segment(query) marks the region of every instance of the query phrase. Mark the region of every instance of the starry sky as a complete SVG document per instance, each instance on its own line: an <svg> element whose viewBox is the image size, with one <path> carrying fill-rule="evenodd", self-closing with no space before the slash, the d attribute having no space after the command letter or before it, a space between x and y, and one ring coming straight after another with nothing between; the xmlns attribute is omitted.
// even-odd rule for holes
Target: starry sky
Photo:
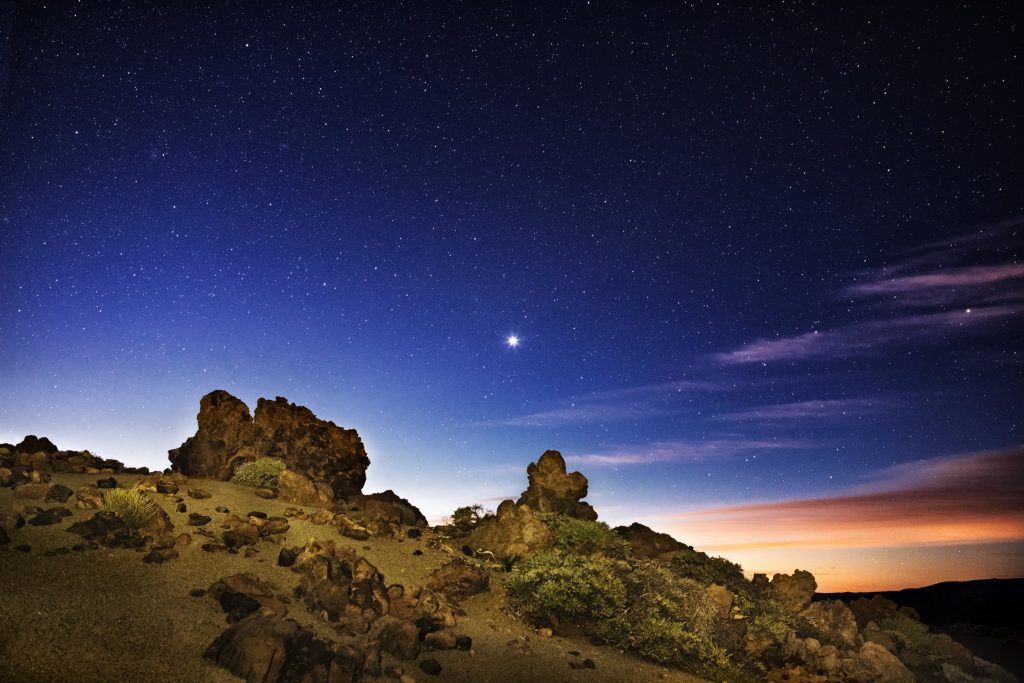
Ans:
<svg viewBox="0 0 1024 683"><path fill-rule="evenodd" d="M525 489L525 466L551 447L590 478L590 501L609 524L640 521L753 571L812 570L825 590L901 588L950 579L1024 576L1024 457L1022 428L1024 308L1021 17L1013 3L754 3L257 3L9 2L0 4L0 440L15 443L30 432L136 466L166 467L166 452L194 433L199 397L220 387L254 406L258 397L283 396L361 434L372 460L366 491L393 488L437 520L461 504L495 505Z"/></svg>

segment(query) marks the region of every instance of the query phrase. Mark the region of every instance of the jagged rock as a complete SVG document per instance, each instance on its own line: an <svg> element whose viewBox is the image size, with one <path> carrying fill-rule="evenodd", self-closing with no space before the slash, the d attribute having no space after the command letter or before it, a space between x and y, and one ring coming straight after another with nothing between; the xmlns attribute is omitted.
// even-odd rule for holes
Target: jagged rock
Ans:
<svg viewBox="0 0 1024 683"><path fill-rule="evenodd" d="M330 643L316 638L313 632L300 626L297 622L275 616L252 615L234 624L214 640L203 656L251 683L276 683L288 681L301 681L305 683L350 683L359 679L367 658L366 651L350 644L340 644L333 648Z"/></svg>
<svg viewBox="0 0 1024 683"><path fill-rule="evenodd" d="M458 645L458 640L456 634L449 630L442 630L429 633L424 636L423 643L428 647L435 650L447 650L456 649Z"/></svg>
<svg viewBox="0 0 1024 683"><path fill-rule="evenodd" d="M162 564L162 563L178 557L178 553L172 548L163 548L161 549L152 549L147 555L143 557L142 562L149 564Z"/></svg>
<svg viewBox="0 0 1024 683"><path fill-rule="evenodd" d="M80 509L102 509L105 505L103 495L103 491L98 487L90 486L79 487L75 494L76 498L76 507Z"/></svg>
<svg viewBox="0 0 1024 683"><path fill-rule="evenodd" d="M564 459L558 451L548 450L543 453L536 463L531 463L527 470L529 485L518 500L519 505L528 505L537 512L549 512L563 514L585 520L597 520L597 513L589 504L580 502L588 493L588 479L578 471L567 475Z"/></svg>
<svg viewBox="0 0 1024 683"><path fill-rule="evenodd" d="M862 640L854 614L846 604L838 600L826 600L813 603L800 614L814 625L821 635L821 640L833 645L842 650L855 650L860 647Z"/></svg>
<svg viewBox="0 0 1024 683"><path fill-rule="evenodd" d="M343 429L331 422L318 419L309 409L294 404L281 397L271 401L261 398L252 417L246 404L225 391L217 390L203 397L200 402L197 433L169 453L173 469L192 476L204 476L224 480L229 479L239 464L262 457L278 458L285 462L288 469L307 478L318 485L323 483L336 499L359 493L365 481L365 469L370 464L357 431Z"/></svg>
<svg viewBox="0 0 1024 683"><path fill-rule="evenodd" d="M330 505L333 501L333 491L325 485L319 486L309 478L297 472L286 469L278 477L278 497L285 501L301 505Z"/></svg>
<svg viewBox="0 0 1024 683"><path fill-rule="evenodd" d="M96 487L103 489L110 489L117 488L118 484L117 480L113 477L105 477L107 478L100 479L96 481Z"/></svg>
<svg viewBox="0 0 1024 683"><path fill-rule="evenodd" d="M242 520L236 515L232 514L226 519L224 523L228 528L223 531L222 540L226 547L236 549L248 545L254 545L260 538L260 531L258 527L247 520Z"/></svg>
<svg viewBox="0 0 1024 683"><path fill-rule="evenodd" d="M282 617L287 616L288 608L286 604L274 596L270 587L253 574L247 572L221 578L211 585L207 593L220 604L227 617L228 623L234 623L258 611L264 615L272 614Z"/></svg>
<svg viewBox="0 0 1024 683"><path fill-rule="evenodd" d="M442 628L456 626L456 621L454 608L448 604L437 594L431 590L416 585L404 586L397 584L388 587L389 604L389 615L398 619L413 621L430 626L420 630L424 633Z"/></svg>
<svg viewBox="0 0 1024 683"><path fill-rule="evenodd" d="M412 660L417 658L421 648L419 627L413 621L403 620L394 620L384 626L379 637L382 651L386 652L401 660Z"/></svg>
<svg viewBox="0 0 1024 683"><path fill-rule="evenodd" d="M139 548L146 544L140 535L125 525L123 521L114 513L104 510L100 510L94 514L93 518L75 523L68 527L67 531L81 536L84 540L96 542L108 547Z"/></svg>
<svg viewBox="0 0 1024 683"><path fill-rule="evenodd" d="M846 680L852 683L875 683L881 681L888 683L913 683L915 679L914 675L905 667L901 661L882 646L871 642L865 642L861 647L856 657L844 660L843 666L846 676Z"/></svg>
<svg viewBox="0 0 1024 683"><path fill-rule="evenodd" d="M73 490L61 484L53 484L47 494L45 498L46 501L52 501L64 503L74 494Z"/></svg>
<svg viewBox="0 0 1024 683"><path fill-rule="evenodd" d="M406 526L426 527L428 523L425 517L419 509L408 500L397 495L394 491L389 489L384 491L350 499L369 513L371 512L372 506L368 501L377 501L395 506L401 515L400 523Z"/></svg>
<svg viewBox="0 0 1024 683"><path fill-rule="evenodd" d="M212 519L211 517L197 513L189 513L188 522L189 526L203 526L209 523Z"/></svg>
<svg viewBox="0 0 1024 683"><path fill-rule="evenodd" d="M419 665L421 670L425 673L432 676L439 676L443 670L442 666L436 659L424 659Z"/></svg>
<svg viewBox="0 0 1024 683"><path fill-rule="evenodd" d="M692 547L678 541L668 534L656 532L643 524L634 523L629 526L621 526L614 528L615 532L630 544L634 556L641 559L662 559L674 552L681 550L692 550Z"/></svg>
<svg viewBox="0 0 1024 683"><path fill-rule="evenodd" d="M437 569L432 573L427 585L429 589L446 596L449 600L460 601L489 589L489 573L478 565L470 563L461 559L454 559Z"/></svg>
<svg viewBox="0 0 1024 683"><path fill-rule="evenodd" d="M57 453L58 449L47 437L37 437L34 435L27 435L15 448L15 452L32 454L40 452L50 455Z"/></svg>
<svg viewBox="0 0 1024 683"><path fill-rule="evenodd" d="M295 559L292 569L301 575L301 590L306 604L315 610L323 610L330 621L344 621L355 631L365 630L370 624L389 611L389 598L382 576L375 567L364 558L357 556L353 549L337 545L331 540L319 541L313 538Z"/></svg>
<svg viewBox="0 0 1024 683"><path fill-rule="evenodd" d="M0 467L0 487L5 487L13 485L13 472L10 468L6 467Z"/></svg>
<svg viewBox="0 0 1024 683"><path fill-rule="evenodd" d="M199 488L190 488L187 492L188 497L195 499L207 499L212 498L212 494L203 489Z"/></svg>
<svg viewBox="0 0 1024 683"><path fill-rule="evenodd" d="M863 597L850 601L849 606L855 617L859 626L863 628L870 622L879 623L884 620L895 618L900 615L906 616L915 620L920 620L914 611L907 608L901 608L894 602L879 595L875 595L870 598Z"/></svg>
<svg viewBox="0 0 1024 683"><path fill-rule="evenodd" d="M809 606L817 586L814 576L809 572L797 569L792 575L782 574L774 574L770 586L770 594L777 600L789 611L794 614L798 614Z"/></svg>
<svg viewBox="0 0 1024 683"><path fill-rule="evenodd" d="M160 479L155 484L155 491L162 494L176 494L179 490L178 485L174 481L167 479Z"/></svg>
<svg viewBox="0 0 1024 683"><path fill-rule="evenodd" d="M34 526L45 526L60 523L64 517L72 515L71 511L63 507L54 507L41 511L29 520L28 524Z"/></svg>
<svg viewBox="0 0 1024 683"><path fill-rule="evenodd" d="M555 540L549 529L534 513L530 506L524 504L516 505L509 499L499 505L494 520L475 529L466 540L474 550L479 549L490 551L498 558L522 558L553 546Z"/></svg>

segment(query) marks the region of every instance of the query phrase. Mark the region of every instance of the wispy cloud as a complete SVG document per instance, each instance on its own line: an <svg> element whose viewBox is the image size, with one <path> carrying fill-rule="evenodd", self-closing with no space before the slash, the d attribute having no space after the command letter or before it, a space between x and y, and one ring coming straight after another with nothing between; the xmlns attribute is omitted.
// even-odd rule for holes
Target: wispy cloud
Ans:
<svg viewBox="0 0 1024 683"><path fill-rule="evenodd" d="M870 320L863 323L845 326L822 332L815 331L794 336L771 339L759 339L733 351L715 354L714 359L726 365L816 359L832 359L868 355L882 348L921 342L934 343L944 341L956 336L987 331L989 326L1022 313L1024 305L999 305L953 311Z"/></svg>
<svg viewBox="0 0 1024 683"><path fill-rule="evenodd" d="M730 459L762 451L771 451L785 449L802 449L820 446L820 442L801 439L752 439L741 437L724 437L704 440L685 440L663 441L640 445L624 446L601 452L568 455L565 460L572 465L611 466L645 465L667 462L699 462Z"/></svg>
<svg viewBox="0 0 1024 683"><path fill-rule="evenodd" d="M869 355L895 347L942 343L958 336L987 333L1024 312L1024 264L1018 263L1017 257L1024 242L1014 230L1024 221L1016 219L965 235L919 246L908 251L900 262L859 272L854 282L838 289L837 294L851 301L862 322L798 334L752 341L734 350L711 355L714 361L727 365L820 359L824 360Z"/></svg>
<svg viewBox="0 0 1024 683"><path fill-rule="evenodd" d="M881 472L876 482L845 495L820 498L798 499L708 509L675 515L669 525L676 536L718 550L799 546L812 547L871 547L1011 541L1024 540L1024 447L955 455L904 464Z"/></svg>
<svg viewBox="0 0 1024 683"><path fill-rule="evenodd" d="M580 424L600 422L616 422L645 419L677 413L680 408L673 402L680 397L719 389L718 385L708 382L677 380L663 383L641 385L591 393L556 408L490 421L486 424L505 426L534 427L548 427L571 424Z"/></svg>
<svg viewBox="0 0 1024 683"><path fill-rule="evenodd" d="M894 401L887 399L877 399L858 398L854 399L839 399L813 400L760 406L719 414L716 419L727 421L768 421L818 419L833 419L859 416L877 413L892 406Z"/></svg>

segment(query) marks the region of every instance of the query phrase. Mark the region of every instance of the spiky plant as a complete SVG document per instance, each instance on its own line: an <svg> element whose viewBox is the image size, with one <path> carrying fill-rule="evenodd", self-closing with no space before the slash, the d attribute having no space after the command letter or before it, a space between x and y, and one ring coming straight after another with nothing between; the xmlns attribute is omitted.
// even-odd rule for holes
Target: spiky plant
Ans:
<svg viewBox="0 0 1024 683"><path fill-rule="evenodd" d="M104 495L104 502L107 509L117 515L129 528L136 529L143 527L156 513L155 505L144 492L138 489L128 489L114 488L106 491Z"/></svg>

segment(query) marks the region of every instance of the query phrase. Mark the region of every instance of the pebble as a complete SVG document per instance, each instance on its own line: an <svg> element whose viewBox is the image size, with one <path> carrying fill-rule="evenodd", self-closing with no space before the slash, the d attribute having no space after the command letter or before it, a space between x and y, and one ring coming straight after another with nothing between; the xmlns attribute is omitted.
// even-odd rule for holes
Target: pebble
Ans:
<svg viewBox="0 0 1024 683"><path fill-rule="evenodd" d="M183 513L187 512L187 507L185 503L179 503L176 508L178 513Z"/></svg>
<svg viewBox="0 0 1024 683"><path fill-rule="evenodd" d="M230 511L227 507L223 506L217 506L215 509L216 512L221 513L229 513Z"/></svg>
<svg viewBox="0 0 1024 683"><path fill-rule="evenodd" d="M212 494L202 489L198 488L188 489L187 494L190 498L197 499L207 499L212 497Z"/></svg>
<svg viewBox="0 0 1024 683"><path fill-rule="evenodd" d="M432 676L436 676L440 674L443 669L440 663L434 659L425 659L420 664L420 669L425 673Z"/></svg>
<svg viewBox="0 0 1024 683"><path fill-rule="evenodd" d="M257 488L254 492L256 496L261 498L268 499L272 499L277 497L277 493L273 490L268 488Z"/></svg>

